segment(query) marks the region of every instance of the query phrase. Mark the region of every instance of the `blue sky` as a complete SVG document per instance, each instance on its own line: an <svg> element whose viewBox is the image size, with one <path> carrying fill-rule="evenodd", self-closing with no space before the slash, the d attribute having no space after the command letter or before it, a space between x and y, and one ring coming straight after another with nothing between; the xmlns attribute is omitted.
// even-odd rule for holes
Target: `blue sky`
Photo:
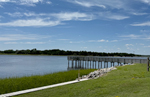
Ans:
<svg viewBox="0 0 150 97"><path fill-rule="evenodd" d="M76 51L85 51L108 52L123 52L139 54L150 54L150 10L149 12L150 6L150 0L0 0L0 50L12 49L16 50L27 49L31 49L36 48L40 50L51 49L71 50Z"/></svg>

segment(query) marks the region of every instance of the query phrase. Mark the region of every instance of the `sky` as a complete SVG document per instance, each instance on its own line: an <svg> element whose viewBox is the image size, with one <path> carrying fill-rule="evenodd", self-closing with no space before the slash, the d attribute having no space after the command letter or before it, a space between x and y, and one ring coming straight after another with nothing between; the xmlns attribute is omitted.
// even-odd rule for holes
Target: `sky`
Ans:
<svg viewBox="0 0 150 97"><path fill-rule="evenodd" d="M12 49L14 50L31 49L35 48L39 50L52 49L68 50L77 51L85 51L104 52L108 53L115 52L121 52L132 53L137 54L150 55L150 0L0 0L0 50L5 50Z"/></svg>

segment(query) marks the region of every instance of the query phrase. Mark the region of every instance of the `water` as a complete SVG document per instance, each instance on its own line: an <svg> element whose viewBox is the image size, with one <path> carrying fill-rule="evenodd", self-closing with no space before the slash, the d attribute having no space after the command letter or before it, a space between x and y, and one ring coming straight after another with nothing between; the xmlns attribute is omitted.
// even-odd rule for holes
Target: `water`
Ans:
<svg viewBox="0 0 150 97"><path fill-rule="evenodd" d="M37 75L41 75L49 73L63 71L67 71L67 65L68 67L67 60L67 56L38 56L22 55L0 55L0 78L13 77L17 77L15 76L19 77L26 76Z"/></svg>

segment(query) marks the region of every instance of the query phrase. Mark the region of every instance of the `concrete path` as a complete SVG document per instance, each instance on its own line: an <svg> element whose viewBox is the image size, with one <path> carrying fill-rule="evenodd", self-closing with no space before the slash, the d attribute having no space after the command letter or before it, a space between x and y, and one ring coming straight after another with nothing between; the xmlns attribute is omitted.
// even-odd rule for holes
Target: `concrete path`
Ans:
<svg viewBox="0 0 150 97"><path fill-rule="evenodd" d="M81 81L85 81L89 79L86 78L84 79L80 79L80 81L76 80L62 83L52 85L40 87L26 90L15 92L5 94L1 95L0 96L1 97L7 97L14 96L26 93L33 92L41 90L55 87L59 86L63 86L64 85L76 83Z"/></svg>

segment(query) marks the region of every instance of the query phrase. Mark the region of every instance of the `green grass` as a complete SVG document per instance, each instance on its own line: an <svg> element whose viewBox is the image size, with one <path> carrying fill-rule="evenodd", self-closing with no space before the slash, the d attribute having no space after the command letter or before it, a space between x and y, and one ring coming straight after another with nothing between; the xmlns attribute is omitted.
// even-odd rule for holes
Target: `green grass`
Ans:
<svg viewBox="0 0 150 97"><path fill-rule="evenodd" d="M90 80L78 83L68 85L64 86L57 87L39 91L21 95L16 96L19 97L150 97L150 72L147 72L146 64L137 64L135 65L131 65L119 67L117 67L117 70L112 71L108 73L102 77L98 78L99 79Z"/></svg>
<svg viewBox="0 0 150 97"><path fill-rule="evenodd" d="M39 87L43 86L50 85L63 82L75 80L78 76L78 70L72 70L70 71L62 72L52 73L54 74L39 75L26 77L16 78L18 77L14 78L10 78L0 79L0 94L2 94L18 91L28 89ZM84 75L88 74L96 69L89 69L87 70L80 70L80 74L81 76Z"/></svg>

